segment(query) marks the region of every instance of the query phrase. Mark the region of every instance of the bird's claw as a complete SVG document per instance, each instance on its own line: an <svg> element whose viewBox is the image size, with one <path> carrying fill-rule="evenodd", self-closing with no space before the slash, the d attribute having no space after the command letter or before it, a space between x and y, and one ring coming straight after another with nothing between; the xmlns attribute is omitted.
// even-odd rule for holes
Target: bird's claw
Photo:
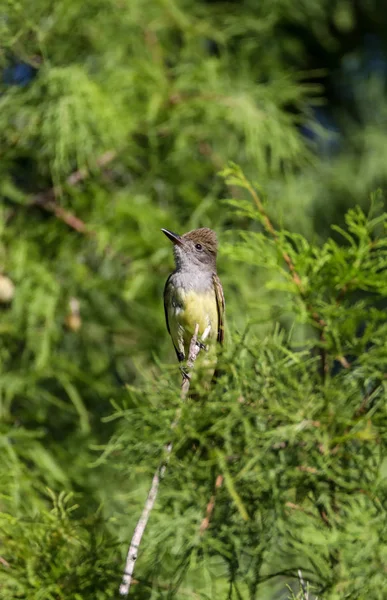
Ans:
<svg viewBox="0 0 387 600"><path fill-rule="evenodd" d="M185 380L190 380L191 378L191 376L186 366L182 366L180 367L182 375Z"/></svg>

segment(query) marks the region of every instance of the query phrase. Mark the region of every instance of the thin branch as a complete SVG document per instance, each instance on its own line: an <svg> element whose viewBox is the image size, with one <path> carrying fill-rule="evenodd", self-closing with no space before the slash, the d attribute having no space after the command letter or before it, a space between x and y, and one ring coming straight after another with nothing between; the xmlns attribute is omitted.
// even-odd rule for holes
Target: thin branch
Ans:
<svg viewBox="0 0 387 600"><path fill-rule="evenodd" d="M165 447L166 455L163 461L158 467L153 477L151 485L143 510L135 528L128 551L126 561L124 572L119 590L120 595L127 597L129 593L131 584L133 583L133 573L138 554L139 547L143 536L152 510L156 501L160 482L164 475L166 468L172 449L172 444L170 443Z"/></svg>
<svg viewBox="0 0 387 600"><path fill-rule="evenodd" d="M197 339L198 335L199 326L197 323L190 344L188 358L186 365L186 369L183 373L182 377L181 392L181 398L184 402L188 394L190 386L190 374L193 368L195 362L200 351L203 347L203 344L209 335L211 330L211 326L208 326L205 330L201 338L201 342L199 344Z"/></svg>
<svg viewBox="0 0 387 600"><path fill-rule="evenodd" d="M302 283L301 279L289 254L281 248L278 233L266 212L263 204L256 191L244 174L241 174L244 185L250 194L262 218L264 226L267 231L273 238L282 255L283 258L288 267L293 281L298 289L300 297L304 302L311 317L320 330L320 342L325 343L325 334L326 322L318 314L309 302L305 289ZM326 353L324 347L320 348L321 370L322 380L328 372L328 367Z"/></svg>
<svg viewBox="0 0 387 600"><path fill-rule="evenodd" d="M344 369L351 369L351 364L347 359L345 356L339 355L340 356L336 356L336 359L341 365Z"/></svg>
<svg viewBox="0 0 387 600"><path fill-rule="evenodd" d="M10 568L10 564L1 556L0 557L0 563L4 566L8 568Z"/></svg>
<svg viewBox="0 0 387 600"><path fill-rule="evenodd" d="M285 506L293 510L301 511L311 517L315 517L315 515L310 511L306 509L302 506L289 501L288 500L285 504Z"/></svg>
<svg viewBox="0 0 387 600"><path fill-rule="evenodd" d="M279 241L278 233L267 214L264 208L263 204L256 191L244 175L243 174L244 183L252 197L260 214L261 214L265 228L271 235L278 244ZM291 271L292 278L294 282L297 286L299 290L301 295L304 296L305 292L302 283L301 279L298 274L292 261L291 257L285 251L281 250L282 255L284 260L288 266L290 273Z"/></svg>
<svg viewBox="0 0 387 600"><path fill-rule="evenodd" d="M201 523L199 531L200 535L203 535L206 530L209 526L212 514L215 506L216 494L218 490L222 485L224 479L222 475L218 475L216 479L214 492L211 497L207 505L206 510L206 515L203 519Z"/></svg>
<svg viewBox="0 0 387 600"><path fill-rule="evenodd" d="M87 235L94 235L94 232L88 229L86 223L79 218L74 214L64 209L55 202L50 200L44 202L41 206L47 211L53 213L57 218L63 222L69 227L80 233Z"/></svg>
<svg viewBox="0 0 387 600"><path fill-rule="evenodd" d="M303 577L301 569L298 569L298 576L302 592L302 596L303 600L309 600L309 593Z"/></svg>
<svg viewBox="0 0 387 600"><path fill-rule="evenodd" d="M326 340L324 328L323 327L320 331L319 338L320 344L321 344L319 349L320 359L320 368L321 378L323 382L324 382L327 375L329 371L329 367L328 363L326 350L324 345L326 342Z"/></svg>
<svg viewBox="0 0 387 600"><path fill-rule="evenodd" d="M74 172L69 176L67 180L67 184L73 186L89 177L90 173L86 168L78 170ZM117 151L111 150L106 152L96 159L96 163L97 167L101 168L111 163L117 156Z"/></svg>
<svg viewBox="0 0 387 600"><path fill-rule="evenodd" d="M49 212L53 213L57 218L73 229L80 233L88 235L94 235L93 231L89 230L85 222L71 212L67 211L57 204L56 199L62 191L61 187L54 186L44 192L34 195L29 202L29 206L38 206ZM66 183L71 188L89 177L90 173L85 167L74 172L67 178ZM105 153L96 159L96 165L101 168L113 161L117 155L116 151L112 150Z"/></svg>
<svg viewBox="0 0 387 600"><path fill-rule="evenodd" d="M53 187L41 193L32 196L27 206L31 207L36 206L41 208L55 215L56 218L64 223L72 229L93 239L96 235L96 231L91 230L86 222L81 219L72 212L66 210L57 203L57 198L62 192L61 186L53 186ZM73 187L86 179L90 176L90 171L85 168L82 168L71 173L66 181L67 186ZM101 168L107 165L117 157L117 152L111 149L96 159L96 165ZM120 253L115 253L109 244L104 247L104 252L108 255L114 253L123 265L127 265L130 261L130 257Z"/></svg>
<svg viewBox="0 0 387 600"><path fill-rule="evenodd" d="M134 569L138 554L139 547L149 519L150 514L154 506L157 496L160 482L164 475L171 453L173 445L170 441L165 448L165 457L157 469L153 477L151 486L140 518L136 525L127 556L125 568L119 592L123 596L128 596L133 578ZM186 369L182 376L181 391L180 396L183 403L187 397L190 388L191 374L196 360L200 351L204 347L203 343L207 338L211 330L210 326L207 327L201 338L201 342L198 343L199 324L196 324L194 332L190 344ZM180 409L178 412L171 427L175 428L179 422L180 416Z"/></svg>
<svg viewBox="0 0 387 600"><path fill-rule="evenodd" d="M378 380L372 387L364 396L360 406L359 407L356 411L354 415L355 417L359 417L366 412L366 409L369 402L382 386L382 381ZM387 377L386 375L385 378Z"/></svg>

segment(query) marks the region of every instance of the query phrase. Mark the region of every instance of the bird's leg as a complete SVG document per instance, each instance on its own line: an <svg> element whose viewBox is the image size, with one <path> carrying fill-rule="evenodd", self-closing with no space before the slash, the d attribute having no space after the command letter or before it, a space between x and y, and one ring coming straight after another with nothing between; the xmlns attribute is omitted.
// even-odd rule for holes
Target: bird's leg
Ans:
<svg viewBox="0 0 387 600"><path fill-rule="evenodd" d="M208 351L208 347L204 342L207 338L209 335L211 330L211 326L209 325L208 325L203 333L201 340L202 341L198 340L197 343L197 344L201 350L203 350Z"/></svg>
<svg viewBox="0 0 387 600"><path fill-rule="evenodd" d="M185 365L180 364L180 368L182 375L183 379L186 380L190 380L191 378L191 376L188 370L188 367Z"/></svg>

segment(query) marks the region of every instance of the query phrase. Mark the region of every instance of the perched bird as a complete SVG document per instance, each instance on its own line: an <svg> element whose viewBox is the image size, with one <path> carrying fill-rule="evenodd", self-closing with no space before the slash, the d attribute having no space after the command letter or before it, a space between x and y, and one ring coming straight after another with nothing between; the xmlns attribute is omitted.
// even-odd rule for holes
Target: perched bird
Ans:
<svg viewBox="0 0 387 600"><path fill-rule="evenodd" d="M216 271L217 241L215 232L208 228L201 228L186 233L181 236L166 229L162 229L163 233L171 240L174 245L175 270L167 279L164 290L164 305L167 328L172 340L179 362L185 361L188 357L189 347L196 325L199 324L198 341L207 327L211 327L209 335L206 341L211 352L216 346L216 342L222 344L224 337L224 321L225 303L222 285Z"/></svg>

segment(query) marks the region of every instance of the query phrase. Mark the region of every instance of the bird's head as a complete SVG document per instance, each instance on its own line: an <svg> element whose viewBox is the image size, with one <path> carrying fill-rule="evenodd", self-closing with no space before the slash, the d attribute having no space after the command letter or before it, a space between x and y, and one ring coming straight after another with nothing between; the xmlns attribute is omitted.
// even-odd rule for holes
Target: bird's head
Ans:
<svg viewBox="0 0 387 600"><path fill-rule="evenodd" d="M185 268L183 269L196 268L205 269L213 271L216 269L217 239L215 232L208 228L200 228L186 233L181 236L166 229L162 229L163 233L171 240L174 245L174 255L177 268Z"/></svg>

